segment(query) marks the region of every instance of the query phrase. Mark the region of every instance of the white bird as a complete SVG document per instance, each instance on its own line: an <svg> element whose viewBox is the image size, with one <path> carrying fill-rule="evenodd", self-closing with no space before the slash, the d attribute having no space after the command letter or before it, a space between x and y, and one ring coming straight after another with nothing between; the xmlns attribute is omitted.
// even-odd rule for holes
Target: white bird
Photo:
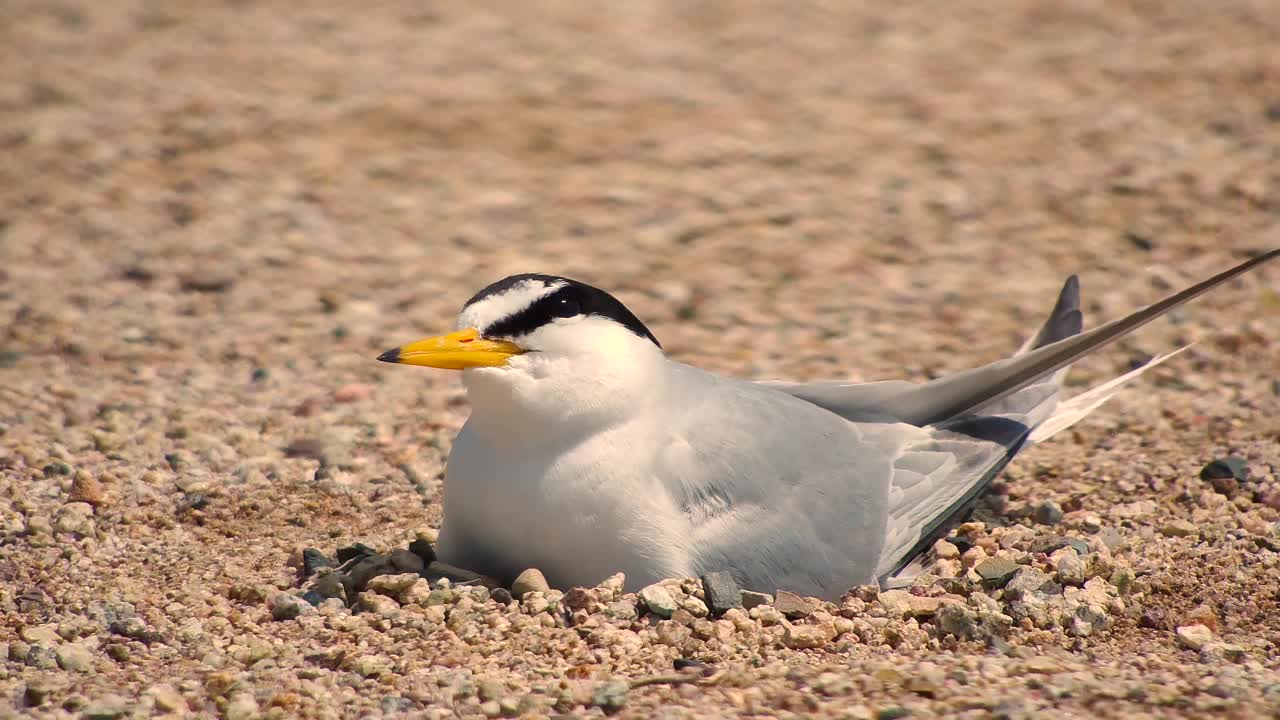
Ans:
<svg viewBox="0 0 1280 720"><path fill-rule="evenodd" d="M563 277L533 274L511 276L482 289L463 306L455 332L386 351L378 360L460 370L472 409L449 454L443 493L443 518L437 549L440 560L509 582L525 568L538 567L554 587L591 586L621 570L631 590L662 579L728 569L743 588L771 592L778 588L835 600L855 584L887 584L966 516L988 485L1019 450L1078 421L1153 363L1067 401L1059 400L1062 377L1070 363L1218 285L1279 256L1275 249L1114 322L1081 334L1078 282L1069 278L1041 331L1013 357L926 383L756 382L723 377L674 361L664 354L656 337L621 302L600 289Z"/></svg>

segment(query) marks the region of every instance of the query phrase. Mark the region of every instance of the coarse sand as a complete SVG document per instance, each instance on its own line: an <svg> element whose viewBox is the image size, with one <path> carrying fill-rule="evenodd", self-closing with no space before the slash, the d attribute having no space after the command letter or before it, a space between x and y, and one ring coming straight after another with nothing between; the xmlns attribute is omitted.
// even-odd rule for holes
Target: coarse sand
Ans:
<svg viewBox="0 0 1280 720"><path fill-rule="evenodd" d="M1007 355L1039 324L1064 276L1080 273L1087 326L1113 318L1280 242L1280 14L1269 1L746 2L506 3L7 0L0 12L0 717L473 717L619 714L624 717L1265 717L1280 712L1280 266L1237 280L1077 365L1068 382L1073 393L1190 341L1196 344L1064 435L1019 456L955 540L939 546L941 574L894 593L859 587L838 604L749 596L747 609L713 608L696 578L623 595L616 578L596 588L533 590L509 605L503 592L418 579L404 551L394 573L345 589L329 569L303 582L303 547L333 554L358 540L383 553L434 537L446 453L468 410L456 374L375 363L379 351L447 328L470 293L507 273L536 271L575 276L616 293L682 362L754 378L925 379ZM325 583L352 596L313 605L299 596Z"/></svg>

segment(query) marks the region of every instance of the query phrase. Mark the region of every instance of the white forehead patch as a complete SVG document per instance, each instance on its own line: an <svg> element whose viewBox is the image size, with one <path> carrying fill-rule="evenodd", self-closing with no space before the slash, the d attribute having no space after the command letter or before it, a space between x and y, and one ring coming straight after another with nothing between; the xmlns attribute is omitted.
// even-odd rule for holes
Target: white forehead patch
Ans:
<svg viewBox="0 0 1280 720"><path fill-rule="evenodd" d="M569 284L563 281L546 282L541 280L529 279L522 281L503 291L474 302L463 310L458 317L456 329L462 329L472 327L483 329L498 321L511 316L527 308L540 299Z"/></svg>

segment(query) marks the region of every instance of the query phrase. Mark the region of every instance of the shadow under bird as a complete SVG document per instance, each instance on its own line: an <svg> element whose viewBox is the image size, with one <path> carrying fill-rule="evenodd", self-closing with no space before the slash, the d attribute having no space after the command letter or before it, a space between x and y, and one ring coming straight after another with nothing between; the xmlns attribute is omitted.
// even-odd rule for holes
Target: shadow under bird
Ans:
<svg viewBox="0 0 1280 720"><path fill-rule="evenodd" d="M1063 376L1071 363L1218 285L1280 256L1274 249L1124 317L1083 333L1078 280L1068 278L1045 324L1013 357L925 383L759 382L723 377L671 360L644 323L606 291L568 278L536 274L513 275L484 288L463 306L455 332L404 345L380 355L382 361L460 370L472 410L448 457L438 549L440 560L509 582L525 568L539 567L553 587L590 586L621 570L631 590L662 579L728 569L743 588L769 592L778 588L834 600L856 584L889 585L908 575L927 549L966 516L985 489L1017 452L1073 424L1107 400L1125 383L1174 353L1068 400L1060 397Z"/></svg>

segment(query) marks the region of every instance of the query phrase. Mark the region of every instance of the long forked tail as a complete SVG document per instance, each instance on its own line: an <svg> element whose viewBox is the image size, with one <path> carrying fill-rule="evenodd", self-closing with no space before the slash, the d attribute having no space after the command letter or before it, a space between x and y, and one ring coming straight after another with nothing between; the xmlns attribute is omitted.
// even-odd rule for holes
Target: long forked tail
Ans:
<svg viewBox="0 0 1280 720"><path fill-rule="evenodd" d="M930 560L924 551L968 514L986 487L1024 444L1040 442L1075 423L1115 395L1123 386L1147 370L1184 351L1185 347L1158 357L1147 364L1066 401L1058 400L1061 378L1072 361L1120 337L1219 284L1280 256L1280 250L1273 250L1126 317L1080 335L1079 290L1074 277L1068 279L1050 316L1039 333L1025 344L1014 357L960 375L943 378L921 386L885 385L883 393L893 408L892 413L911 423L929 422L930 413L942 414L945 402L959 404L960 391L942 396L940 404L928 409L921 400L921 391L959 383L959 390L975 393L980 401L934 424L935 433L955 432L992 441L1004 447L1004 452L976 475L976 480L945 496L936 512L928 512L919 529L887 552L876 577L885 588L910 584L912 576L922 572ZM1029 367L1038 368L1028 381L1016 378ZM993 388L985 398L977 388Z"/></svg>
<svg viewBox="0 0 1280 720"><path fill-rule="evenodd" d="M1280 248L1260 255L1122 318L1007 359L926 383L895 399L895 410L901 419L919 426L935 424L961 415L1010 395L1067 366L1084 356L1116 340L1215 287L1280 256Z"/></svg>
<svg viewBox="0 0 1280 720"><path fill-rule="evenodd" d="M1037 334L1029 339L1018 351L1019 355L1078 334L1083 330L1083 318L1080 308L1080 286L1078 276L1073 274L1067 278L1059 294L1057 301L1048 318Z"/></svg>
<svg viewBox="0 0 1280 720"><path fill-rule="evenodd" d="M1033 429L1027 440L1031 444L1039 443L1070 427L1091 413L1117 394L1125 385L1147 371L1190 348L1190 344L1178 349L1158 356L1139 367L1067 400L1060 402L1048 418Z"/></svg>
<svg viewBox="0 0 1280 720"><path fill-rule="evenodd" d="M1071 366L1064 366L1049 376L1043 377L1022 390L994 403L985 403L977 410L980 414L1016 411L1032 429L1025 441L1027 445L1039 443L1070 427L1087 416L1121 391L1124 386L1144 373L1189 348L1188 346L1157 356L1138 368L1064 401L1059 398L1062 382ZM1081 333L1084 319L1080 310L1080 288L1077 276L1072 275L1065 282L1054 307L1041 329L1020 348L1017 355L1021 355Z"/></svg>

